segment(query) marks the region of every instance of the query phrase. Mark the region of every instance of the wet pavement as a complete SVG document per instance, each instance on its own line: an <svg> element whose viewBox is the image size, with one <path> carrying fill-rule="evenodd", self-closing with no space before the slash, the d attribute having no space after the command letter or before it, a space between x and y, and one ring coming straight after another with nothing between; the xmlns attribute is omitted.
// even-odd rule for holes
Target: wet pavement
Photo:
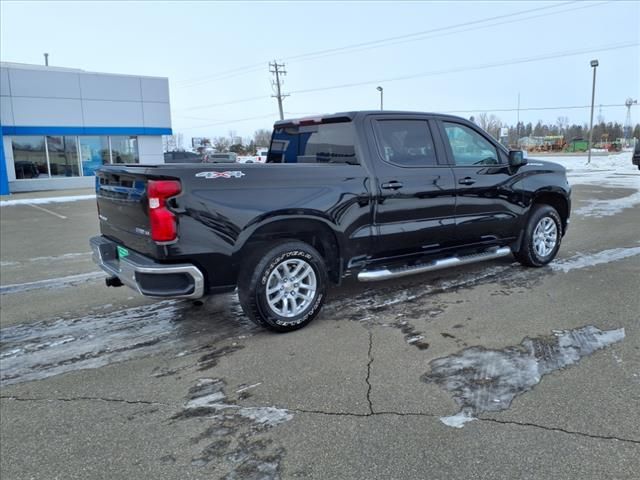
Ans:
<svg viewBox="0 0 640 480"><path fill-rule="evenodd" d="M107 290L86 254L86 240L95 224L94 201L47 205L67 220L22 205L2 208L0 371L0 475L3 479L52 478L224 478L228 479L325 478L637 478L640 462L640 214L637 208L621 208L607 215L575 215L557 261L544 269L526 269L507 258L395 281L364 285L351 281L331 291L322 315L305 329L281 336L257 328L243 316L235 294L208 298L202 305L187 301L141 299L125 288ZM575 207L601 212L608 200L629 196L628 190L579 185L574 192ZM60 234L68 232L66 241L46 246L21 232L48 226Z"/></svg>

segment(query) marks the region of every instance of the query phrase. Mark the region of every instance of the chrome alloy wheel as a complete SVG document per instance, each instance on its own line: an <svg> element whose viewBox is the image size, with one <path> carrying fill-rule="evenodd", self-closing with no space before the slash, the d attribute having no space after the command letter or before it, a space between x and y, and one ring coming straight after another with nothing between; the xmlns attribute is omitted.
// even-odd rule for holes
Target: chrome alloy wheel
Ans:
<svg viewBox="0 0 640 480"><path fill-rule="evenodd" d="M266 285L266 295L269 306L278 315L289 318L294 317L306 310L314 299L317 287L316 275L311 265L302 259L291 259L281 263L270 273Z"/></svg>
<svg viewBox="0 0 640 480"><path fill-rule="evenodd" d="M556 246L558 239L558 229L554 220L549 217L544 217L539 221L534 230L533 235L533 242L535 250L538 256L542 257L546 257L551 254Z"/></svg>

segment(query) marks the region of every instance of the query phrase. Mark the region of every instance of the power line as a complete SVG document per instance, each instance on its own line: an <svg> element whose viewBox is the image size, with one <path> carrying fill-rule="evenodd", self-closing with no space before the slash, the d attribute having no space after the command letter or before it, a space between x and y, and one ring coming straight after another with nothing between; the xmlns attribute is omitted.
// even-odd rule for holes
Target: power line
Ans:
<svg viewBox="0 0 640 480"><path fill-rule="evenodd" d="M187 111L204 109L216 107L236 104L249 102L259 100L269 99L269 96L257 96L255 97L250 97L242 99L231 100L229 101L210 104L205 105L201 105L179 109L176 110L183 111Z"/></svg>
<svg viewBox="0 0 640 480"><path fill-rule="evenodd" d="M563 3L530 9L503 15L499 15L422 31L364 42L328 49L324 49L283 58L287 61L298 61L304 59L313 59L341 53L351 53L350 50L359 51L366 49L377 48L384 46L388 43L394 44L409 41L423 40L423 36L455 29L472 25L476 25L501 19L520 16L528 13L558 8L577 3L579 1L571 1ZM265 62L251 64L210 75L177 82L177 86L184 87L226 79L259 71ZM602 5L611 2L601 2L583 5L579 7L560 11L554 13L562 13ZM496 23L488 26L496 26L502 24L522 21L548 15L543 14L505 22ZM462 31L469 31L477 28L472 28ZM441 35L434 35L426 38L430 38ZM479 27L486 28L487 26Z"/></svg>
<svg viewBox="0 0 640 480"><path fill-rule="evenodd" d="M303 94L345 88L350 88L358 86L375 84L384 82L388 83L397 81L401 81L424 77L486 69L517 64L529 63L551 59L568 57L599 52L629 48L638 46L640 43L629 42L621 44L606 45L589 49L584 49L569 51L557 52L540 56L522 58L467 67L456 67L449 69L439 70L382 79L371 80L306 89L291 91L290 94ZM183 111L203 109L267 99L272 98L268 96L258 96L205 105L201 105L177 110Z"/></svg>
<svg viewBox="0 0 640 480"><path fill-rule="evenodd" d="M441 113L467 113L486 112L490 113L503 112L528 111L562 110L591 108L591 105L579 105L577 106L561 106L553 107L549 106L541 107L530 107L510 108L490 108L463 110L457 110L445 111ZM615 107L624 107L626 104L604 104L600 106L604 108Z"/></svg>
<svg viewBox="0 0 640 480"><path fill-rule="evenodd" d="M640 45L640 43L634 42L627 42L627 43L598 47L594 49L585 49L561 52L546 55L522 58L467 67L457 67L449 69L439 70L388 78L382 79L369 80L360 82L348 83L316 88L297 90L291 91L291 94L300 94L323 91L367 85L392 82L445 74L463 72L493 68L510 65L535 62L544 60L560 58L598 52L628 48Z"/></svg>
<svg viewBox="0 0 640 480"><path fill-rule="evenodd" d="M240 123L246 121L275 117L276 115L270 112L269 114L257 116L238 119L229 120L221 121L217 121L213 123L202 125L198 125L184 128L180 130L190 130L210 127L229 124L236 123Z"/></svg>
<svg viewBox="0 0 640 480"><path fill-rule="evenodd" d="M576 1L564 2L566 3L545 6L521 11L508 14L499 15L461 23L421 31L417 32L370 41L353 44L346 46L320 50L317 51L283 58L284 60L293 61L312 56L323 55L366 46L379 46L388 42L423 36L428 34L440 32L471 25L479 24L499 19L517 16L532 12L560 7L576 3Z"/></svg>
<svg viewBox="0 0 640 480"><path fill-rule="evenodd" d="M200 125L183 128L179 130L190 130L243 122L253 120L276 117L271 113L269 114L230 120L218 121L204 125ZM490 113L511 112L517 111L517 108L478 108L467 110L457 110L443 111L440 113L455 114L486 112ZM590 105L574 105L572 106L563 106L521 107L519 111L537 111L560 110L583 109L590 108ZM605 108L625 107L624 103L619 104L606 104L600 105ZM306 115L322 115L317 113L286 112L287 114Z"/></svg>
<svg viewBox="0 0 640 480"><path fill-rule="evenodd" d="M403 44L411 42L421 41L451 35L456 35L462 33L484 29L502 25L515 23L542 17L547 17L550 13L544 13L515 19L511 19L506 21L496 22L486 25L474 26L470 28L439 32L428 35L424 32L419 38L408 38L377 45L367 46L359 48L354 48L343 51L339 51L296 60L291 60L289 57L284 59L290 61L300 61L315 60L335 55L355 53L388 46ZM568 9L551 13L556 14L560 14L603 5L612 2L607 1L598 3L591 3ZM460 28L455 25L450 28ZM542 7L545 8L556 8L555 7ZM576 2L567 2L571 4Z"/></svg>

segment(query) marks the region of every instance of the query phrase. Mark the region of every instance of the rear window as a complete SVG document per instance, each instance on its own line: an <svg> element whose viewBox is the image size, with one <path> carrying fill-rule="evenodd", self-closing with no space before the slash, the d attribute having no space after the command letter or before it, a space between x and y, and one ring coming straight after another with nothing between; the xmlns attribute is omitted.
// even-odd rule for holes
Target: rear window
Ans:
<svg viewBox="0 0 640 480"><path fill-rule="evenodd" d="M326 163L359 164L355 151L355 129L351 122L302 126L291 126L276 128L273 135L267 163Z"/></svg>

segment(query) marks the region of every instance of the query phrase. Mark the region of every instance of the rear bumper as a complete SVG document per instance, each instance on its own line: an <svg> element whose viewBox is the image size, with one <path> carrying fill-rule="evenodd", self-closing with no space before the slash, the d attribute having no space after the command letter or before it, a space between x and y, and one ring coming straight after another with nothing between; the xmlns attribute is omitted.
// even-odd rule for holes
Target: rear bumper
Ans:
<svg viewBox="0 0 640 480"><path fill-rule="evenodd" d="M143 295L153 297L190 298L194 299L202 297L204 293L204 277L201 271L195 266L191 264L160 264L147 257L131 251L123 258L118 258L117 248L118 244L102 236L97 236L90 239L94 262L112 277L118 278L121 282Z"/></svg>

